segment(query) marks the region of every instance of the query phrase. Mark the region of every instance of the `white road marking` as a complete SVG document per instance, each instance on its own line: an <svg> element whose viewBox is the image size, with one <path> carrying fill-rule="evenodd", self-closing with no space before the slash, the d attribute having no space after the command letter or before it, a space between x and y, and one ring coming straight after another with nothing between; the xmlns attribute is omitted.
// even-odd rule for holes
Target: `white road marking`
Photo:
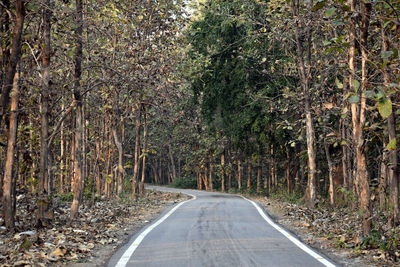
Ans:
<svg viewBox="0 0 400 267"><path fill-rule="evenodd" d="M146 236L151 231L159 225L164 221L181 206L185 203L196 199L196 196L188 194L193 198L180 203L170 210L170 211L157 221L144 230L133 242L124 253L119 260L115 266L118 267L125 267L134 252Z"/></svg>
<svg viewBox="0 0 400 267"><path fill-rule="evenodd" d="M253 204L259 213L265 221L266 221L273 227L285 236L296 245L304 251L327 267L336 267L336 266L326 259L311 249L299 240L290 234L275 223L255 202L246 198L242 196L243 198Z"/></svg>

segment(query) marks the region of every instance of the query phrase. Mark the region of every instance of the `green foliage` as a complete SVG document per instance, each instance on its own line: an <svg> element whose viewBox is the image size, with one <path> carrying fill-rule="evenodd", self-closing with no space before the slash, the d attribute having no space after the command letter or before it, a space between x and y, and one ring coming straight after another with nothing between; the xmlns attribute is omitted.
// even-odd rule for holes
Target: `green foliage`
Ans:
<svg viewBox="0 0 400 267"><path fill-rule="evenodd" d="M69 192L65 194L59 194L58 197L59 197L61 201L68 202L72 202L73 198L73 193L71 192Z"/></svg>
<svg viewBox="0 0 400 267"><path fill-rule="evenodd" d="M178 177L174 179L172 186L176 188L191 189L196 189L197 187L197 179L194 177L184 177L178 178Z"/></svg>
<svg viewBox="0 0 400 267"><path fill-rule="evenodd" d="M392 103L390 99L391 98L386 98L378 102L378 108L379 112L382 117L382 118L386 119L387 118L391 115L392 111Z"/></svg>

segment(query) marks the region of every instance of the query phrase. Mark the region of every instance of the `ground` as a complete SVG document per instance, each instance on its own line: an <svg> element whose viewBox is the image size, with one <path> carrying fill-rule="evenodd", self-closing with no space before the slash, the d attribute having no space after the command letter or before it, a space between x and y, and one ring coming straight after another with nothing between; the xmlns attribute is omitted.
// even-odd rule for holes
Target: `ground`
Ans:
<svg viewBox="0 0 400 267"><path fill-rule="evenodd" d="M104 199L91 203L87 201L80 211L80 217L72 224L68 225L69 203L55 199L53 204L55 208L53 222L47 227L36 230L33 226L34 217L29 214L18 214L17 218L25 218L18 221L16 233L8 233L2 226L0 232L0 265L5 267L10 266L71 266L75 267L92 266L103 266L117 249L127 241L129 237L158 216L161 211L177 202L187 199L187 197L181 194L147 191L146 198L141 198L137 201L127 199ZM34 205L33 200L19 198L20 213L29 211L29 204Z"/></svg>
<svg viewBox="0 0 400 267"><path fill-rule="evenodd" d="M398 236L399 227L390 229L386 221L375 218L373 223L381 229L382 233L377 240L369 240L360 238L361 229L360 216L357 212L349 209L339 209L332 211L327 208L311 209L301 205L264 197L253 197L254 200L261 204L274 220L292 232L304 242L326 255L339 264L346 266L356 267L361 266L399 266L399 262L395 262L399 255L398 249L390 251L390 248L383 248L383 244L388 244L390 233L394 233ZM362 245L368 242L368 245Z"/></svg>
<svg viewBox="0 0 400 267"><path fill-rule="evenodd" d="M54 210L54 218L49 226L36 230L34 226L34 198L26 194L22 194L18 197L17 232L12 234L7 232L0 223L0 266L65 266L78 267L103 266L108 261L109 257L135 233L158 216L166 208L189 197L181 194L152 191L147 191L145 197L133 202L130 198L106 199L100 199L96 201L86 201L80 211L80 217L73 224L68 224L70 202L57 198L53 200ZM380 228L383 234L371 240L361 239L360 234L359 214L348 210L310 209L298 204L289 203L282 200L263 197L250 197L261 204L274 220L298 236L301 240L310 245L343 266L398 266L399 250L387 247L393 243L389 233L393 234L398 238L399 227L391 228L383 218L374 218L374 225Z"/></svg>

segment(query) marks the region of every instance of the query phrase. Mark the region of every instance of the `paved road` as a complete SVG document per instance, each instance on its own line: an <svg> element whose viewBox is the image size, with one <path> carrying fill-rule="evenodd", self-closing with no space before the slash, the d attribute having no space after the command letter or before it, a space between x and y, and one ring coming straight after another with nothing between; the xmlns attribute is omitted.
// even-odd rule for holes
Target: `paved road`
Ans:
<svg viewBox="0 0 400 267"><path fill-rule="evenodd" d="M165 212L151 225L132 237L131 241L117 252L110 260L108 266L129 266L164 267L197 266L201 267L210 266L280 266L284 267L295 266L334 266L331 262L314 252L310 252L313 256L305 252L310 249L302 244L296 245L289 238L300 243L297 239L285 237L289 234L275 224L276 229L265 220L269 219L257 205L239 196L210 192L191 190L182 190L153 187L160 190L179 191L195 196L195 198Z"/></svg>

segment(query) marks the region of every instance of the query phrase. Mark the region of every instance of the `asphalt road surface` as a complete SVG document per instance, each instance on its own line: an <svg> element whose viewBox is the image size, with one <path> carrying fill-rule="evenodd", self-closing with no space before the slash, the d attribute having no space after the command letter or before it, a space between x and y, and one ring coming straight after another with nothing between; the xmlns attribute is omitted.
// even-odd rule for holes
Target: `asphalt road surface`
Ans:
<svg viewBox="0 0 400 267"><path fill-rule="evenodd" d="M139 266L164 267L197 266L201 267L240 266L280 266L284 267L299 266L335 266L335 264L320 253L312 250L270 219L257 204L239 196L219 193L190 190L181 190L149 186L149 189L178 192L192 195L193 199L176 205L162 214L153 222L138 233L110 259L108 266Z"/></svg>

